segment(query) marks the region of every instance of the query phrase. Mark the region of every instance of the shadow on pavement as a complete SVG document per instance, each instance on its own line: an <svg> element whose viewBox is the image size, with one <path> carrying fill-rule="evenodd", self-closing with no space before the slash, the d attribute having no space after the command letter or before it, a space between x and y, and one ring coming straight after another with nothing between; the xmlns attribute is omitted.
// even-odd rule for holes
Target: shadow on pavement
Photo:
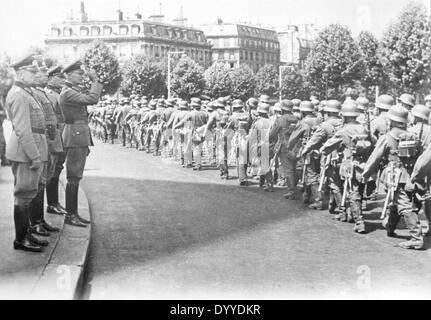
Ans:
<svg viewBox="0 0 431 320"><path fill-rule="evenodd" d="M83 181L83 186L89 200L94 224L89 256L104 257L98 261L89 260L86 283L91 282L93 272L115 271L132 264L143 264L149 261L195 245L199 246L245 231L255 228L262 224L303 215L303 208L282 198L280 192L267 193L257 188L242 188L233 185L128 179L88 176ZM287 210L279 211L284 204ZM89 291L87 286L84 291Z"/></svg>

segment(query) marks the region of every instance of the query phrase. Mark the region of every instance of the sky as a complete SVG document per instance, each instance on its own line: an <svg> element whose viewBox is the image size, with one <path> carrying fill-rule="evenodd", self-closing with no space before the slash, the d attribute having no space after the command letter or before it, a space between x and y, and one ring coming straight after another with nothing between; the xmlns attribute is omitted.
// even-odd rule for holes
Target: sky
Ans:
<svg viewBox="0 0 431 320"><path fill-rule="evenodd" d="M362 30L368 30L380 37L390 22L396 19L402 8L412 0L263 0L155 0L85 0L86 11L90 20L107 19L115 19L119 6L131 19L138 10L146 18L152 14L157 13L161 10L165 17L165 21L169 22L178 16L182 5L184 17L188 18L188 26L196 26L212 23L220 18L225 22L249 22L259 24L263 26L281 27L287 24L312 23L321 26L336 22L349 26L355 36ZM80 0L0 0L0 52L6 52L11 56L21 55L32 45L41 46L51 24L64 21L67 15L73 10L74 16L78 16L80 5ZM414 0L425 4L429 9L431 0Z"/></svg>

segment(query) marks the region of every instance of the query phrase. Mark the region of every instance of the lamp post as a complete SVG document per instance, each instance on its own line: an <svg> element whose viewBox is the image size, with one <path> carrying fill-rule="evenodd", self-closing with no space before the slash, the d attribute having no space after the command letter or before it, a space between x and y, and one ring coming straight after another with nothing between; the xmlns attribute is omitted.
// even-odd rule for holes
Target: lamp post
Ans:
<svg viewBox="0 0 431 320"><path fill-rule="evenodd" d="M171 54L184 54L184 52L180 51L168 51L168 68L167 83L168 95L168 99L172 98L171 97L171 80L170 75L171 71L170 64Z"/></svg>

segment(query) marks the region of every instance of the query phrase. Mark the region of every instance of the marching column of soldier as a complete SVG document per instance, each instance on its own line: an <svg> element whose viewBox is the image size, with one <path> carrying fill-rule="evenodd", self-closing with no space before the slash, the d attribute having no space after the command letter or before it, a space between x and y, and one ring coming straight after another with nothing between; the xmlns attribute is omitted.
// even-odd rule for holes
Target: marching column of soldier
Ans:
<svg viewBox="0 0 431 320"><path fill-rule="evenodd" d="M265 192L272 192L275 185L286 188L285 199L295 200L300 190L303 203L316 210L328 210L338 221L354 223L353 231L362 234L367 233L364 215L369 200L375 200L378 192L383 189L385 197L381 218L388 236L394 237L398 222L402 216L410 233L410 239L399 244L402 249L422 249L424 245L423 237L431 234L429 225L425 234L420 226L419 213L422 209L430 225L431 218L430 172L431 166L431 129L429 125L431 102L431 96L425 97L425 105L415 103L416 99L411 94L403 94L397 99L386 94L379 96L374 104L349 89L344 102L335 100L319 101L316 95L305 101L297 99L283 100L273 105L267 95L245 101L228 97L211 98L207 96L193 97L188 101L178 98L167 99L134 95L127 97L101 97L103 86L94 71L87 72L93 84L87 94L82 89L84 72L78 60L66 67L56 66L48 70L41 57L31 55L10 65L16 72L16 82L7 95L4 108L13 126L13 133L7 145L4 162L10 162L14 178L14 214L16 234L14 249L40 252L49 242L39 237L48 237L59 230L45 221L44 196L46 189L47 213L64 215L66 224L84 228L90 222L79 215L77 206L79 182L82 177L87 157L93 144L92 136L113 144L117 138L123 146L177 160L184 167L199 171L209 164L220 169L220 179L231 179L233 167L240 186L252 185L249 180L255 180ZM65 165L67 178L65 208L60 204L58 198L59 175Z"/></svg>
<svg viewBox="0 0 431 320"><path fill-rule="evenodd" d="M218 167L221 179L231 179L233 167L240 186L252 185L249 179L255 180L264 191L272 192L275 185L287 188L283 198L295 200L299 190L302 194L302 201L312 209L329 211L337 221L354 223L353 231L362 234L367 233L364 217L368 201L375 200L378 192L383 189L386 195L381 217L383 226L387 229L388 236L394 237L397 224L402 216L410 233L410 239L399 244L402 249L423 249L423 237L431 234L430 227L423 233L419 221L419 211L423 210L428 221L431 221L431 199L428 173L431 166L431 129L429 125L431 96L425 97L425 105L416 104L413 95L404 94L396 99L388 94L381 95L373 103L349 89L343 102L333 99L320 102L315 95L305 102L298 99L286 100L272 104L269 97L265 95L245 101L228 97L211 98L207 96L194 97L187 101L180 98L158 98L134 95L119 98L103 97L91 110L89 120L93 133L105 142L119 138L123 146L140 149L154 155L174 158L184 167L199 171L207 166Z"/></svg>

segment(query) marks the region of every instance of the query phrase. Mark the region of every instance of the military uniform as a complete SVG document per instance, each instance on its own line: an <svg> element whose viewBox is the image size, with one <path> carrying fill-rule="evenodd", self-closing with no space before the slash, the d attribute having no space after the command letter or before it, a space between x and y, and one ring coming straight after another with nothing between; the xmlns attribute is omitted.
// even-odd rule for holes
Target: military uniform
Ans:
<svg viewBox="0 0 431 320"><path fill-rule="evenodd" d="M40 245L33 241L29 227L30 209L32 200L37 196L42 179L43 163L48 161L48 148L45 134L46 130L46 122L42 107L35 98L29 85L17 80L7 94L5 108L13 127L13 132L10 137L6 149L6 157L11 163L12 172L14 176L14 208L15 236L14 248L23 250L40 252L42 249ZM33 64L34 56L31 55L11 65L16 70L26 70L25 72L37 73L38 68ZM35 163L39 163L38 167Z"/></svg>
<svg viewBox="0 0 431 320"><path fill-rule="evenodd" d="M400 138L407 134L406 128L408 115L408 111L404 108L400 106L395 106L390 109L388 116L392 124L388 133L380 137L373 152L366 163L363 174L364 179L370 176L372 172L376 170L380 162L390 163L392 166L386 166L382 174L384 178L391 175L392 168L400 170L400 174L398 183L394 192L394 210L390 210L388 226L388 235L392 235L397 223L397 216L394 216L396 210L398 215L404 217L406 225L410 232L411 240L406 242L400 243L400 247L411 249L421 249L423 246L423 238L422 231L417 214L413 211L412 196L414 189L410 176L413 170L411 163L412 159L405 159L401 157L399 152L400 144Z"/></svg>
<svg viewBox="0 0 431 320"><path fill-rule="evenodd" d="M302 147L311 136L314 130L320 123L319 119L312 113L314 111L314 107L311 102L305 101L301 102L300 109L301 113L305 112L303 118L299 121L291 135L288 142L287 147L293 154L300 155ZM320 160L320 156L310 155L304 156L304 161L303 168L305 165L305 181L302 181L303 187L303 199L304 203L308 204L315 201L311 201L313 194L318 197L318 193L317 191L319 182Z"/></svg>
<svg viewBox="0 0 431 320"><path fill-rule="evenodd" d="M337 115L341 110L341 103L335 100L328 100L323 112L328 112L328 116L326 120L319 125L316 130L310 138L302 151L303 154L307 154L313 150L319 150L327 140L329 140L343 125L342 119ZM331 214L335 211L335 207L340 207L341 203L341 193L342 183L339 174L339 166L340 162L338 156L338 152L334 152L329 155L330 159L328 164L326 157L322 157L321 161L321 165L327 166L325 174L330 193L331 200L330 203L330 210ZM317 209L323 209L323 194L321 194L320 199L312 208Z"/></svg>
<svg viewBox="0 0 431 320"><path fill-rule="evenodd" d="M64 167L64 163L66 158L66 154L63 148L62 135L63 130L65 125L64 121L64 117L59 104L59 98L61 89L48 85L45 89L45 93L51 102L57 119L57 123L56 138L55 140L61 143L61 151L57 149L57 152L52 153L51 156L56 158L55 164L51 178L46 185L47 206L47 212L50 213L64 214L66 209L59 204L58 190L59 184L59 177ZM47 73L50 74L56 70L52 70Z"/></svg>
<svg viewBox="0 0 431 320"><path fill-rule="evenodd" d="M290 101L282 101L281 106L282 112L285 112L275 122L271 129L269 138L271 145L278 141L281 144L279 153L280 165L279 169L281 178L285 180L287 185L287 189L286 198L293 198L296 184L296 156L289 152L287 145L289 138L297 124L298 120L291 112L294 104Z"/></svg>
<svg viewBox="0 0 431 320"><path fill-rule="evenodd" d="M4 134L3 126L3 122L6 117L6 114L4 108L4 98L1 94L0 97L0 156L1 166L5 166L9 165L8 160L7 160L5 155L6 151L6 142Z"/></svg>
<svg viewBox="0 0 431 320"><path fill-rule="evenodd" d="M93 142L88 124L87 111L86 106L96 104L100 97L104 85L96 81L94 81L88 94L84 94L77 87L66 81L66 83L61 92L60 97L60 106L63 112L65 119L65 127L63 133L63 139L64 147L67 153L66 160L67 183L66 188L66 210L68 214L66 222L74 224L78 220L84 223L88 221L79 217L78 212L78 195L79 183L82 177L87 157L89 153L89 146L93 146ZM64 69L64 73L73 72L78 68L75 63ZM78 223L77 225L83 226Z"/></svg>
<svg viewBox="0 0 431 320"><path fill-rule="evenodd" d="M350 183L350 191L345 190L348 194L352 216L355 222L355 226L354 231L361 233L365 233L365 226L362 213L362 196L365 185L362 180L362 172L368 155L371 148L371 142L367 130L355 119L358 115L356 104L352 101L342 105L342 116L354 119L348 122L340 129L323 145L322 149L323 155L328 155L335 150L343 154L341 161L340 174L345 179L344 183L347 188Z"/></svg>

